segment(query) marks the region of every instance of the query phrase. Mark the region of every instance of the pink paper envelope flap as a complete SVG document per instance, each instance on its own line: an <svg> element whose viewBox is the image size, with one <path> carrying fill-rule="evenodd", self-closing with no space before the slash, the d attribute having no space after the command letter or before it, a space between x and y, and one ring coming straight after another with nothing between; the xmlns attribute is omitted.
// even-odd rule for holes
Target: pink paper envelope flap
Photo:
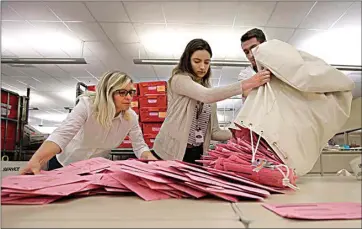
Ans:
<svg viewBox="0 0 362 229"><path fill-rule="evenodd" d="M283 217L288 218L304 219L317 220L327 220L358 219L362 219L362 207L361 203L341 202L336 202L334 203L315 203L281 204L263 204L263 207Z"/></svg>
<svg viewBox="0 0 362 229"><path fill-rule="evenodd" d="M204 174L194 172L190 172L190 174L197 176L198 176L211 180L218 182L219 184L223 184L228 185L224 187L234 187L241 191L252 193L260 196L264 196L265 197L270 196L270 192L267 191L263 189L257 188L231 182L226 181L225 179L221 179L214 176L211 176Z"/></svg>
<svg viewBox="0 0 362 229"><path fill-rule="evenodd" d="M7 205L37 205L48 204L57 200L61 198L58 196L38 196L36 197L30 197L19 199L4 201L2 199L2 204Z"/></svg>
<svg viewBox="0 0 362 229"><path fill-rule="evenodd" d="M173 188L166 184L155 182L151 180L145 179L142 180L147 184L147 186L150 188L156 190L174 190Z"/></svg>
<svg viewBox="0 0 362 229"><path fill-rule="evenodd" d="M66 175L62 174L56 175L25 175L9 176L2 179L2 187L5 188L24 190L33 190L52 187L67 184L83 181L86 180L82 177L77 175L69 174Z"/></svg>
<svg viewBox="0 0 362 229"><path fill-rule="evenodd" d="M166 177L172 178L184 181L192 181L186 176L184 175L180 176L182 175L177 175L177 174L165 171L158 170L157 172L156 170L157 173ZM175 181L171 182L168 183L175 183Z"/></svg>
<svg viewBox="0 0 362 229"><path fill-rule="evenodd" d="M200 191L197 189L191 188L182 184L175 183L173 184L169 184L169 186L170 186L177 190L181 191L190 195L196 198L201 198L207 195L207 193L202 191Z"/></svg>
<svg viewBox="0 0 362 229"><path fill-rule="evenodd" d="M172 173L180 176L184 176L184 173L181 171L173 167L157 167L157 170L160 171L164 171L170 173Z"/></svg>
<svg viewBox="0 0 362 229"><path fill-rule="evenodd" d="M112 174L108 173L109 174L103 174L102 178L99 180L95 182L92 182L92 184L94 184L107 187L118 188L125 189L126 187L117 180L112 177Z"/></svg>
<svg viewBox="0 0 362 229"><path fill-rule="evenodd" d="M133 175L125 172L119 172L112 174L112 176L119 181L129 189L145 200L149 201L154 200L155 200L167 199L171 197L167 195L151 189L143 187L140 185L136 183L142 180L138 177Z"/></svg>
<svg viewBox="0 0 362 229"><path fill-rule="evenodd" d="M81 191L91 183L89 182L75 182L77 183L73 183L61 185L34 190L28 191L30 190L19 190L15 193L19 193L34 194L48 196L67 196L73 193L79 192Z"/></svg>
<svg viewBox="0 0 362 229"><path fill-rule="evenodd" d="M223 199L226 200L233 202L238 202L238 199L234 196L222 193L210 191L208 190L206 190L206 188L202 186L187 182L184 184L186 184L194 188L205 192L213 195Z"/></svg>
<svg viewBox="0 0 362 229"><path fill-rule="evenodd" d="M154 165L139 161L140 160L130 159L128 160L123 160L115 162L116 164L120 165L124 165L128 166L141 170L148 172L149 172L155 169L155 167Z"/></svg>
<svg viewBox="0 0 362 229"><path fill-rule="evenodd" d="M216 188L207 187L206 190L214 192L219 193L229 194L230 195L243 197L251 199L262 200L260 201L264 200L264 198L244 192L230 189L225 189L221 190Z"/></svg>
<svg viewBox="0 0 362 229"><path fill-rule="evenodd" d="M179 199L182 197L174 193L169 190L158 190L158 191L167 195L174 198Z"/></svg>
<svg viewBox="0 0 362 229"><path fill-rule="evenodd" d="M123 167L122 166L121 171L124 172L131 174L135 176L140 177L151 180L156 182L168 184L166 183L172 183L173 181L173 180L163 177L157 174L151 174L140 172L139 172L132 170L131 170L127 168ZM157 171L157 173L161 172L163 171Z"/></svg>
<svg viewBox="0 0 362 229"><path fill-rule="evenodd" d="M128 193L133 192L127 188L126 189L114 188L105 187L104 189L108 192L121 193Z"/></svg>

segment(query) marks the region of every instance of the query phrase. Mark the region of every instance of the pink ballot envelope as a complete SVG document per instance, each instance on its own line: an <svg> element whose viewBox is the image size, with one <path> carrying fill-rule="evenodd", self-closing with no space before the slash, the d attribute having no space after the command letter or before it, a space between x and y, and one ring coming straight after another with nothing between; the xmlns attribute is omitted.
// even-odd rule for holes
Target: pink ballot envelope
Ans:
<svg viewBox="0 0 362 229"><path fill-rule="evenodd" d="M33 190L51 187L68 184L86 180L82 177L77 175L67 174L66 176L62 174L58 174L56 175L25 175L9 176L2 179L2 188L16 189L25 190Z"/></svg>
<svg viewBox="0 0 362 229"><path fill-rule="evenodd" d="M240 184L238 184L234 182L229 182L223 179L215 177L216 176L211 176L204 174L193 172L191 170L190 174L208 179L208 180L218 182L219 186L223 186L219 184L223 184L228 186L224 186L230 188L248 192L248 193L252 193L257 195L265 197L270 196L270 192L267 191L262 189L248 186Z"/></svg>
<svg viewBox="0 0 362 229"><path fill-rule="evenodd" d="M208 194L205 192L203 192L196 189L191 188L185 185L181 184L173 183L175 184L169 184L169 186L173 187L175 189L188 194L188 195L192 196L196 198L200 198L205 196Z"/></svg>
<svg viewBox="0 0 362 229"><path fill-rule="evenodd" d="M6 200L1 199L1 204L6 205L39 205L48 204L57 200L61 198L58 196L38 196L36 197L28 197L19 199L15 199L11 200L12 199Z"/></svg>
<svg viewBox="0 0 362 229"><path fill-rule="evenodd" d="M143 180L149 188L156 190L174 190L173 188L166 184L155 182L151 180L145 179L143 179Z"/></svg>
<svg viewBox="0 0 362 229"><path fill-rule="evenodd" d="M55 186L43 188L35 190L12 190L12 193L20 193L26 195L36 195L43 196L41 195L48 196L67 196L74 193L82 191L91 183L89 182L75 182L77 183L73 183Z"/></svg>
<svg viewBox="0 0 362 229"><path fill-rule="evenodd" d="M120 182L129 189L135 193L143 199L147 201L155 200L168 199L171 197L166 194L162 193L142 186L137 183L138 182L142 180L138 177L131 174L129 174L125 172L117 172L112 174L112 176Z"/></svg>
<svg viewBox="0 0 362 229"><path fill-rule="evenodd" d="M362 219L362 203L340 202L336 202L334 203L305 203L283 204L263 204L262 206L271 211L285 218L303 219L316 220L343 220Z"/></svg>

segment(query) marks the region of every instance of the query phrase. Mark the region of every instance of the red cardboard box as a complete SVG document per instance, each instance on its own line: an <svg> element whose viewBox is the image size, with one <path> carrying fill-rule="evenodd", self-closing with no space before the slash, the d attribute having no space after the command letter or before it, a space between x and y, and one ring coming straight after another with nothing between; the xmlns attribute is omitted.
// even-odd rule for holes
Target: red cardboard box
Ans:
<svg viewBox="0 0 362 229"><path fill-rule="evenodd" d="M162 123L143 123L142 125L143 135L146 137L151 138L155 138L159 132L162 125Z"/></svg>
<svg viewBox="0 0 362 229"><path fill-rule="evenodd" d="M2 88L1 91L1 116L4 116L13 119L17 119L18 114L18 110L19 96L18 94L7 90Z"/></svg>
<svg viewBox="0 0 362 229"><path fill-rule="evenodd" d="M166 94L166 88L167 84L166 81L153 81L151 82L142 82L138 84L139 89L140 93L141 96L157 94Z"/></svg>
<svg viewBox="0 0 362 229"><path fill-rule="evenodd" d="M132 148L132 146L130 138L127 136L123 141L117 148Z"/></svg>
<svg viewBox="0 0 362 229"><path fill-rule="evenodd" d="M166 116L167 107L141 107L140 110L140 118L141 122L163 122Z"/></svg>
<svg viewBox="0 0 362 229"><path fill-rule="evenodd" d="M139 103L140 107L167 107L167 95L148 95L146 96L140 96L139 99Z"/></svg>
<svg viewBox="0 0 362 229"><path fill-rule="evenodd" d="M136 108L134 107L139 108L139 97L138 96L134 96L131 102L131 108Z"/></svg>

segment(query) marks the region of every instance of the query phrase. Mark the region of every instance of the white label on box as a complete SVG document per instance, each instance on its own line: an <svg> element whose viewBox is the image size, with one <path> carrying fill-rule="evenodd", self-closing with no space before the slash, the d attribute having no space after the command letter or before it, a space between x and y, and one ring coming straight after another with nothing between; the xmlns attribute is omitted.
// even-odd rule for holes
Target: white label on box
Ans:
<svg viewBox="0 0 362 229"><path fill-rule="evenodd" d="M152 116L158 116L158 112L150 112L149 115Z"/></svg>
<svg viewBox="0 0 362 229"><path fill-rule="evenodd" d="M129 140L125 140L124 139L123 144L130 144L132 142Z"/></svg>
<svg viewBox="0 0 362 229"><path fill-rule="evenodd" d="M148 99L148 103L157 103L157 99Z"/></svg>
<svg viewBox="0 0 362 229"><path fill-rule="evenodd" d="M158 88L155 86L152 86L148 87L148 90L156 90Z"/></svg>
<svg viewBox="0 0 362 229"><path fill-rule="evenodd" d="M160 128L158 127L152 127L152 130L153 132L160 131Z"/></svg>
<svg viewBox="0 0 362 229"><path fill-rule="evenodd" d="M150 142L153 143L154 143L154 140L156 139L150 139Z"/></svg>

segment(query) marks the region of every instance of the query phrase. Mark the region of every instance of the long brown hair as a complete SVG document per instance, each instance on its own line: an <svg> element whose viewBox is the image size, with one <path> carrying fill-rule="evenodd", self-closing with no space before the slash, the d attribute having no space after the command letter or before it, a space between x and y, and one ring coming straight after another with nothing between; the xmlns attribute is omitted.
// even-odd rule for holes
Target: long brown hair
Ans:
<svg viewBox="0 0 362 229"><path fill-rule="evenodd" d="M202 39L192 39L187 45L183 53L177 66L173 69L172 73L172 77L173 76L177 74L186 74L190 76L195 82L197 78L192 68L191 61L191 57L193 53L199 50L205 50L210 53L210 57L212 57L212 51L210 46L207 41L206 41ZM209 65L209 68L206 74L201 80L201 85L205 86L206 87L211 87L210 81L211 73L211 68ZM171 77L170 81L173 78Z"/></svg>

